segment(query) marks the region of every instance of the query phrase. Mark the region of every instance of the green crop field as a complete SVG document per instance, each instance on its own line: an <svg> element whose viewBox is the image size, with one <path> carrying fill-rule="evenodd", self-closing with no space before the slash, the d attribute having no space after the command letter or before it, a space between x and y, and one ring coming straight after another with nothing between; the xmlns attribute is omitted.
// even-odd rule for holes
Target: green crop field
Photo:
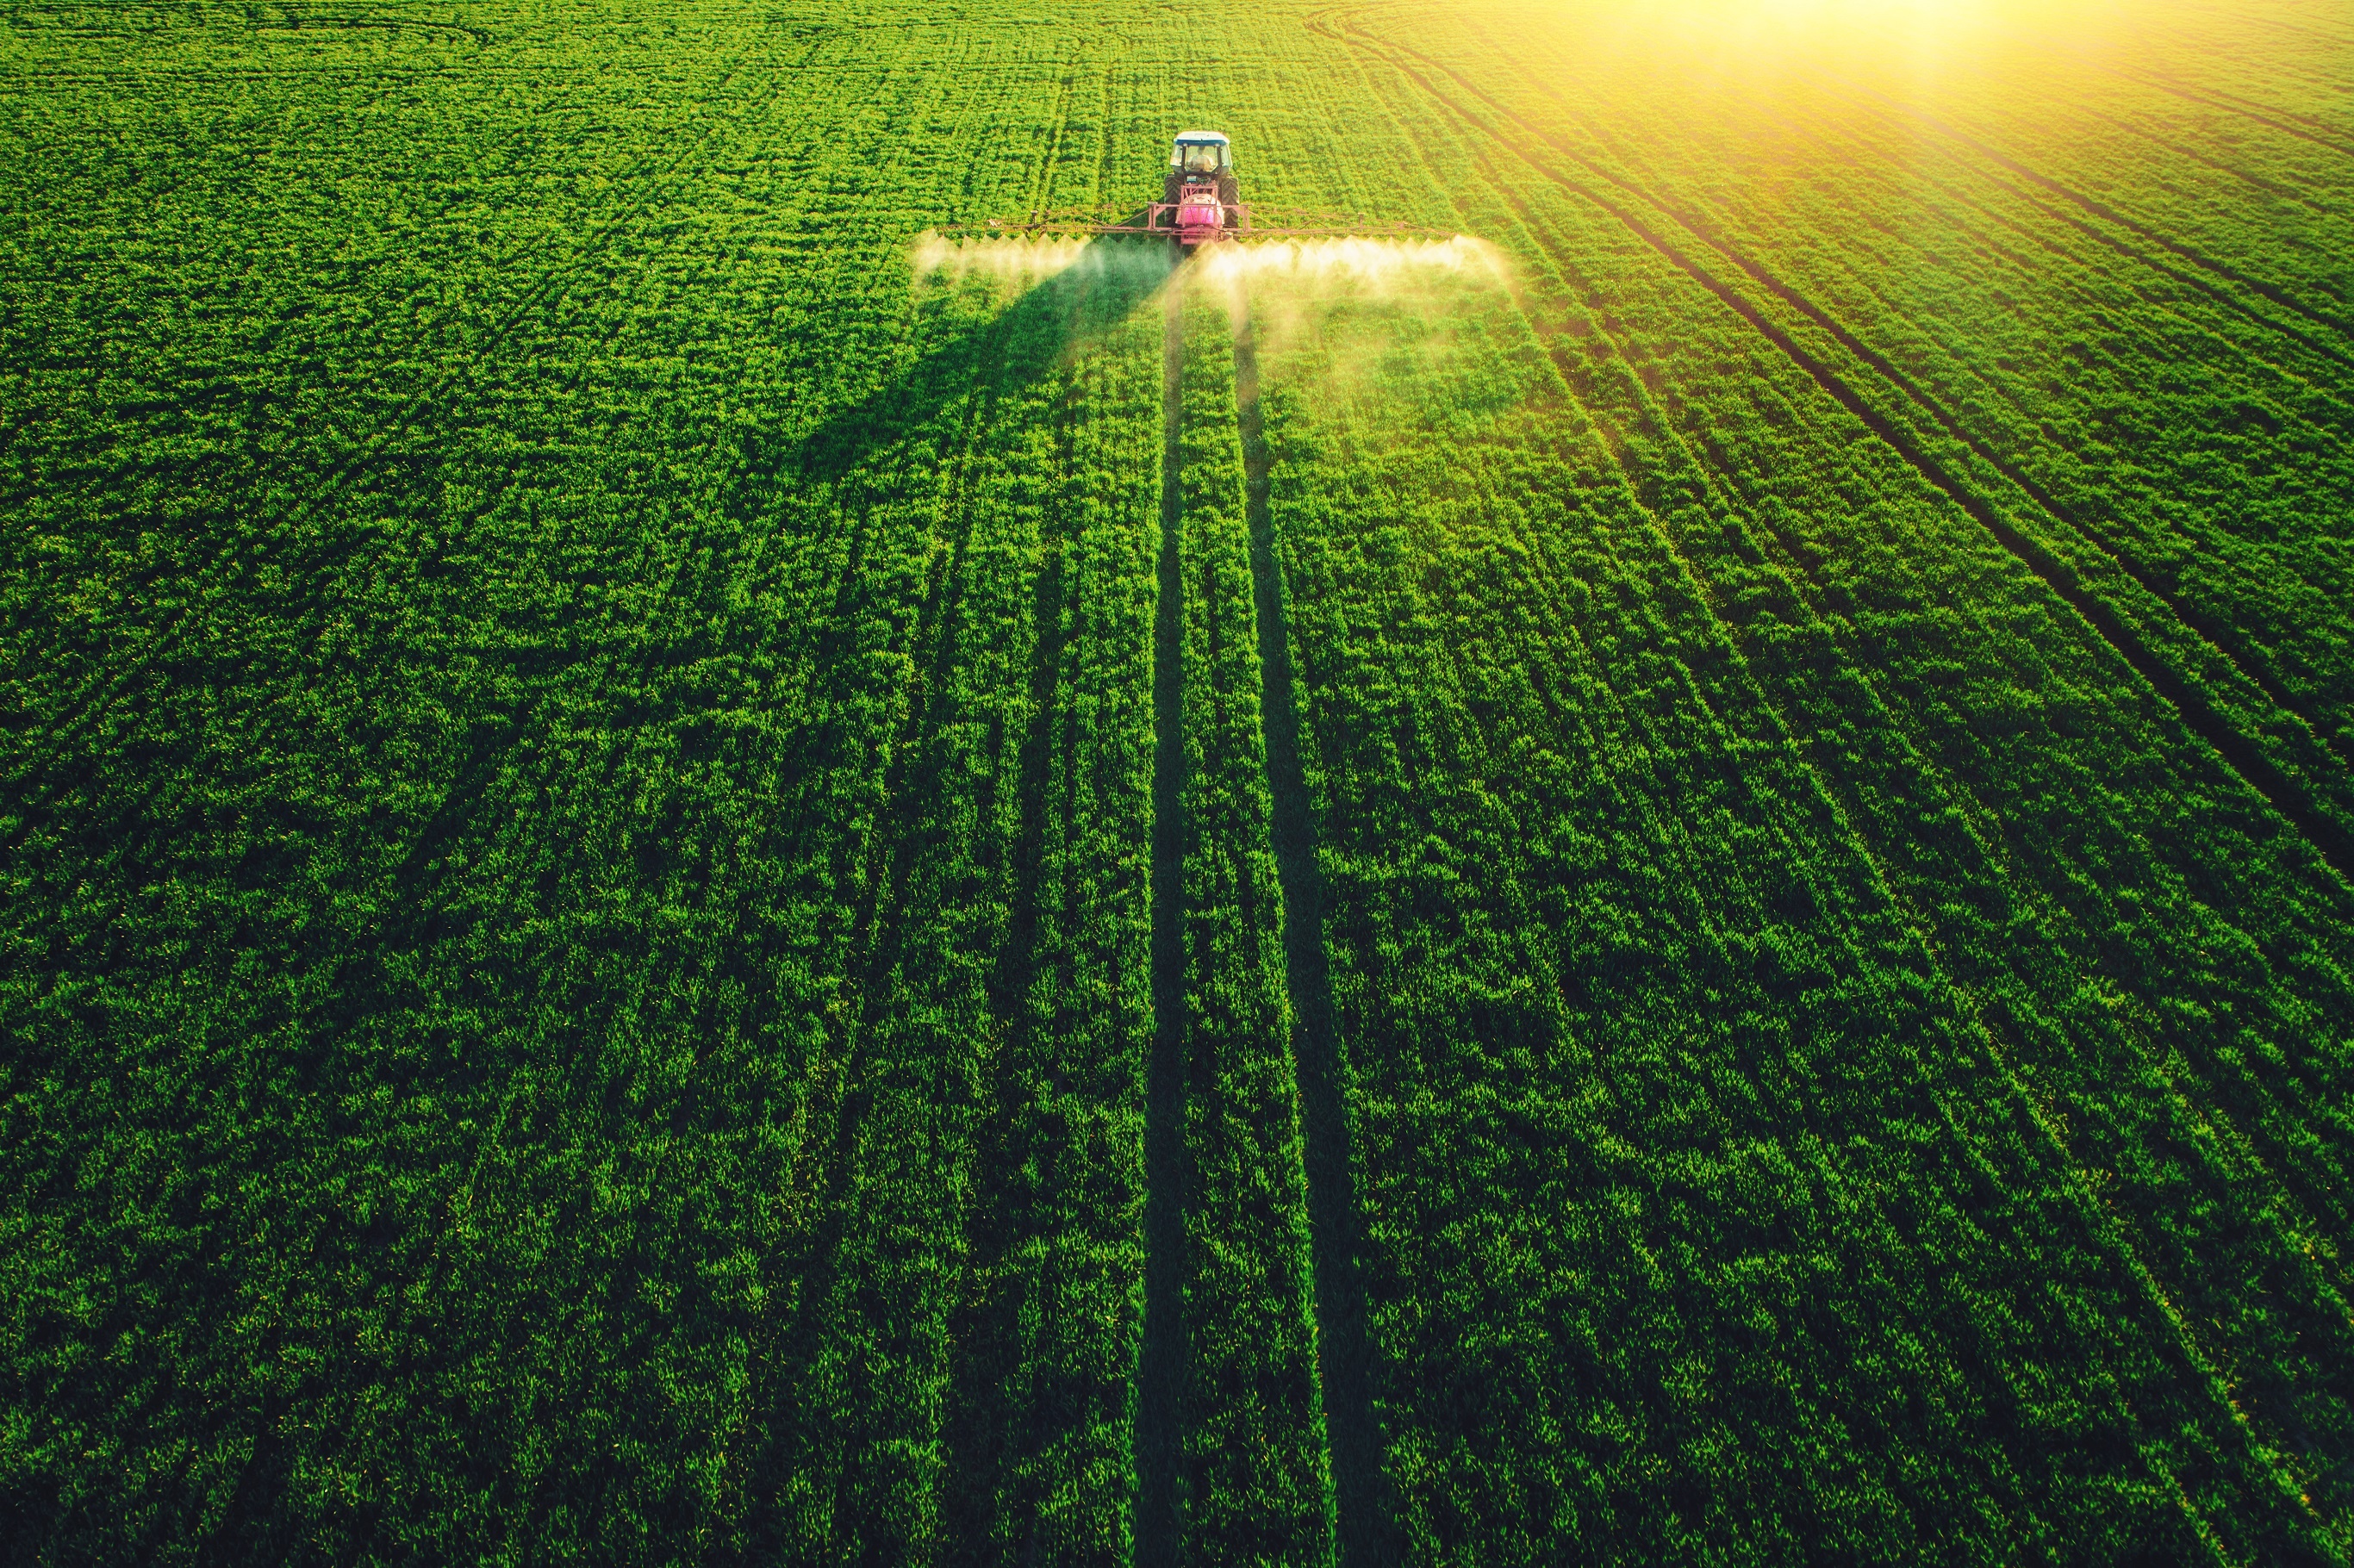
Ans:
<svg viewBox="0 0 2354 1568"><path fill-rule="evenodd" d="M2345 1563L2354 1555L2354 12L2327 0L301 0L0 3L0 1560L10 1563ZM1352 235L1213 244L989 228L989 219L1142 208L1185 127L1227 132L1245 200Z"/></svg>

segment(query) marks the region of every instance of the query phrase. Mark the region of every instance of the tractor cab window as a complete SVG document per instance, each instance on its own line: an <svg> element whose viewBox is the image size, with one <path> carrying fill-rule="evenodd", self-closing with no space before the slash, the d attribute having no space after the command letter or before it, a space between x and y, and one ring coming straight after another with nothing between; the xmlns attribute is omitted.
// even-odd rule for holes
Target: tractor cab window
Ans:
<svg viewBox="0 0 2354 1568"><path fill-rule="evenodd" d="M1215 143L1180 143L1179 148L1181 171L1189 175L1208 175L1219 173L1224 163L1225 146Z"/></svg>

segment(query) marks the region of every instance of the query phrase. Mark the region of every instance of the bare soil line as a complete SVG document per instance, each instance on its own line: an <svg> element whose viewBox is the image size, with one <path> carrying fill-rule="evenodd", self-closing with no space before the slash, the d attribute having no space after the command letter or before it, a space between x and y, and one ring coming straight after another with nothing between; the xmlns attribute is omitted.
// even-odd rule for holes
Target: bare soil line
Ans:
<svg viewBox="0 0 2354 1568"><path fill-rule="evenodd" d="M1191 1183L1185 1139L1185 983L1182 800L1186 771L1182 726L1182 432L1183 340L1182 290L1173 285L1163 292L1163 442L1153 686L1155 726L1150 895L1150 984L1154 1021L1145 1086L1144 1305L1136 1383L1134 1548L1138 1568L1175 1567L1182 1555L1182 1408L1188 1378L1189 1348L1183 1314L1186 1247L1183 1197Z"/></svg>
<svg viewBox="0 0 2354 1568"><path fill-rule="evenodd" d="M1395 1562L1399 1555L1383 1459L1384 1443L1373 1403L1373 1357L1363 1266L1363 1224L1355 1192L1350 1121L1324 934L1324 892L1316 849L1312 807L1301 760L1281 575L1274 555L1269 489L1270 461L1260 411L1255 334L1246 317L1235 334L1235 389L1246 479L1246 513L1262 686L1261 712L1266 774L1271 802L1271 839L1283 902L1283 935L1299 1100L1322 1391L1336 1512L1334 1540L1341 1568Z"/></svg>
<svg viewBox="0 0 2354 1568"><path fill-rule="evenodd" d="M2251 277L2236 268L2179 241L2094 198L2032 168L1937 116L1865 87L1826 76L1824 79L1852 94L1869 98L1896 114L1915 121L1965 146L2013 176L2055 195L2087 214L2126 230L2205 271L2247 290L2313 324L2344 338L2354 339L2354 325L2305 304L2284 287Z"/></svg>

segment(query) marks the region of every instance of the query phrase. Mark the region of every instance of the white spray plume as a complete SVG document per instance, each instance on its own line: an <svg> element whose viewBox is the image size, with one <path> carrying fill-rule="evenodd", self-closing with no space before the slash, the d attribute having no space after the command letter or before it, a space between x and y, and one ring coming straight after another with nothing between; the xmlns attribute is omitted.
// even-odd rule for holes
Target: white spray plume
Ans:
<svg viewBox="0 0 2354 1568"><path fill-rule="evenodd" d="M1382 286L1404 282L1416 276L1443 276L1475 281L1507 281L1509 262L1493 246L1468 236L1458 235L1443 241L1384 239L1362 238L1223 243L1204 248L1195 263L1206 279L1216 281L1254 282L1264 280Z"/></svg>
<svg viewBox="0 0 2354 1568"><path fill-rule="evenodd" d="M1041 281L1077 268L1126 276L1166 274L1172 264L1166 246L1067 237L1037 237L949 239L930 230L919 236L910 249L910 264L917 279L944 275L957 279L980 276L1026 283Z"/></svg>

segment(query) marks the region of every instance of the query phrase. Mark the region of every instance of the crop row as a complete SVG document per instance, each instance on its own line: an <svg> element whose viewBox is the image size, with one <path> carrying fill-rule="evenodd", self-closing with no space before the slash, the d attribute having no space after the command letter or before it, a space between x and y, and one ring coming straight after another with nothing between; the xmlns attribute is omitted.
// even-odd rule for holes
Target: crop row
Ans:
<svg viewBox="0 0 2354 1568"><path fill-rule="evenodd" d="M1982 1507L2081 1544L2113 1528L2178 1530L2173 1480L2230 1529L2277 1532L2285 1501L2140 1284L1967 1001L1677 556L1629 494L1609 489L1600 440L1546 462L1535 430L1475 436L1500 366L1473 360L1439 410L1408 416L1431 379L1422 356L1400 355L1412 370L1367 389L1368 411L1347 420L1269 395L1275 491L1335 911L1333 962L1352 1070L1392 1470L1414 1544L1617 1540L1630 1556L1767 1539L1896 1553L1978 1538ZM1426 440L1444 440L1451 458L1438 481ZM1288 371L1313 387L1326 366L1310 360Z"/></svg>
<svg viewBox="0 0 2354 1568"><path fill-rule="evenodd" d="M2334 235L2317 107L2173 193L2129 134L2052 187L2073 131L1999 83L1916 148L1836 60L1798 88L1677 96L1659 61L1570 48L1561 25L1374 9L1055 26L1017 19L498 12L424 25L263 6L231 14L27 12L0 22L9 165L0 259L6 698L0 1264L6 1328L0 1516L45 1520L53 1556L863 1555L991 1560L1664 1557L2344 1556L2353 1524L2347 891L2324 857L2349 808L2329 528L2343 494L2343 357L2326 242L2274 256L2214 193L2253 177ZM1175 286L1156 253L1095 246L902 250L926 223L1114 198L1150 186L1170 125L1230 129L1255 198L1462 228L1501 249L1269 250ZM2190 145L2146 82L2108 107Z"/></svg>
<svg viewBox="0 0 2354 1568"><path fill-rule="evenodd" d="M1464 466L1427 446L1385 486L1311 508L1352 520L1434 492L1484 517L1511 515L1508 496L1585 496L1619 471L1745 672L1773 718L1768 755L1796 749L1812 764L1819 812L1842 821L1893 910L1873 917L1919 937L1932 990L1952 988L1950 1031L2015 1070L1988 1099L2050 1113L2052 1137L2084 1140L2073 1159L2056 1142L2020 1157L2104 1192L2133 1220L2120 1232L2086 1209L2082 1238L2128 1278L2158 1259L2143 1330L2194 1388L2217 1367L2237 1368L2239 1396L2270 1405L2251 1486L2273 1496L2267 1465L2296 1476L2327 1517L2342 1518L2336 1467L2311 1446L2342 1422L2343 1396L2312 1343L2338 1334L2333 1119L2336 918L2293 841L2252 876L2245 833L2278 843L2278 826L2248 817L2188 736L2155 747L2130 730L2171 716L2115 694L2100 640L2050 599L2026 615L1996 609L2009 596L2040 597L1919 480L1840 435L1841 416L1739 323L1681 291L1590 206L1528 194L1464 120L1453 135L1425 96L1400 83L1395 121L1439 189L1458 193L1463 224L1531 246L1539 266L1524 298L1532 334L1503 325L1506 365L1542 345L1617 461L1493 487L1473 506L1436 476ZM1456 451L1468 410L1514 406L1492 373L1453 407L1405 382L1358 428L1394 433L1416 407ZM2280 1069L2250 1074L2244 1046L2214 1047L2217 992L2247 996L2230 1030L2257 1030ZM1391 554L1435 575L1466 532L1451 514ZM1466 885L1510 885L1483 845L1422 908L1461 906ZM1299 379L1321 411L1335 367L1367 364L1380 336L1363 332ZM1440 677L1382 678L1352 665L1326 689L1411 700ZM1809 793L1797 789L1790 807L1738 810L1691 841L1731 854L1738 821L1769 822ZM1302 508L1368 465L1363 451L1347 448L1299 492ZM2232 910L2252 968L2215 965L2218 910ZM1327 603L1337 592L1305 556L1289 588L1294 604ZM1459 768L1485 798L1519 768L1484 756ZM2204 896L2152 899L2186 861ZM1590 912L1542 923L1563 933L1623 925ZM2188 976L2203 1016L2169 1029ZM2140 999L2126 1018L2085 1003L2121 991ZM1672 605L1673 577L1620 602ZM1787 1000L1764 1012L1788 1027L1812 1012ZM1457 345L1477 329L1426 304ZM1591 705L1557 702L1535 736ZM2127 757L2139 770L2173 753L2138 786L2115 774ZM1532 791L1528 810L1550 815L1559 788ZM1381 639L1377 615L1338 647ZM1596 650L1612 662L1632 653L1622 633ZM1474 662L1469 631L1442 667ZM1347 733L1338 719L1311 725L1320 741ZM1376 929L1359 939L1379 952L1399 945ZM2094 667L2064 676L2072 643ZM1344 833L1355 812L1341 804L1327 830ZM1395 1140L1360 1130L1368 1155ZM2169 845L2168 865L2147 864L2155 842ZM1688 669L1723 659L1680 652ZM1500 1022L1469 1033L1511 1037ZM1545 836L1522 818L1518 840Z"/></svg>
<svg viewBox="0 0 2354 1568"><path fill-rule="evenodd" d="M2064 140L2006 104L1999 79L1918 111L1850 76L1802 71L1722 95L1704 118L1649 85L1678 74L1643 60L1583 73L1575 107L1556 69L1531 68L1498 102L1517 102L1515 132L1586 186L1637 205L1829 365L1857 364L1853 383L1877 408L2004 507L2062 575L2077 578L2165 662L2180 669L2264 747L2342 836L2349 812L2338 570L2327 521L2348 486L2345 331L2264 280L2295 264L2277 221L2237 231L2274 236L2260 260L2211 261L2219 236L2165 206L2172 183L2150 163L2107 164L2140 143L2086 131ZM1972 132L1950 122L1971 112L1995 121ZM2200 168L2199 183L2231 186L2229 173Z"/></svg>
<svg viewBox="0 0 2354 1568"><path fill-rule="evenodd" d="M1280 941L1284 912L1272 845L1230 328L1220 302L1181 288L1169 300L1183 322L1178 462L1182 638L1183 1064L1186 1375L1182 1549L1189 1561L1320 1562L1331 1515L1316 1366L1299 1101Z"/></svg>
<svg viewBox="0 0 2354 1568"><path fill-rule="evenodd" d="M262 205L339 192L332 147L361 145L403 196L442 194L371 227L332 203L252 271L248 323L196 312L166 343L71 338L155 406L144 412L57 349L88 323L12 316L8 353L53 379L10 408L9 459L63 554L24 561L7 647L20 683L6 964L9 1363L16 1404L0 1487L62 1556L630 1552L847 1539L1115 1555L1126 1531L1147 969L1143 903L1155 334L1128 330L1159 271L1093 259L1009 295L991 276L907 279L910 216L1037 200L1040 166L898 148L911 122L961 148L1013 119L1063 128L1066 175L1098 178L1107 127L1020 40L974 75L931 69L927 42L719 29L688 16L684 81L601 69L608 34L535 35L576 71L451 83L299 72L252 79L252 137L175 185L169 139L154 143L171 267L108 269L94 228L87 289L47 297L149 320L142 291L212 287ZM59 123L159 115L169 85L136 71L68 110ZM318 325L343 357L323 367L266 320L334 301L384 338ZM270 394L253 405L186 398L169 377L214 363ZM341 136L342 97L387 89L407 117ZM357 261L413 256L440 314L404 317L399 269ZM579 190L535 147L583 114ZM479 172L397 180L405 135L413 166L478 155ZM55 624L69 581L89 586L87 636ZM143 527L170 546L143 567L108 542ZM270 181L269 133L313 162ZM473 122L512 100L513 145ZM207 516L158 518L164 496L195 496ZM41 242L69 260L62 203ZM224 429L174 447L204 408ZM199 95L191 124L237 122ZM281 406L341 409L348 429Z"/></svg>

